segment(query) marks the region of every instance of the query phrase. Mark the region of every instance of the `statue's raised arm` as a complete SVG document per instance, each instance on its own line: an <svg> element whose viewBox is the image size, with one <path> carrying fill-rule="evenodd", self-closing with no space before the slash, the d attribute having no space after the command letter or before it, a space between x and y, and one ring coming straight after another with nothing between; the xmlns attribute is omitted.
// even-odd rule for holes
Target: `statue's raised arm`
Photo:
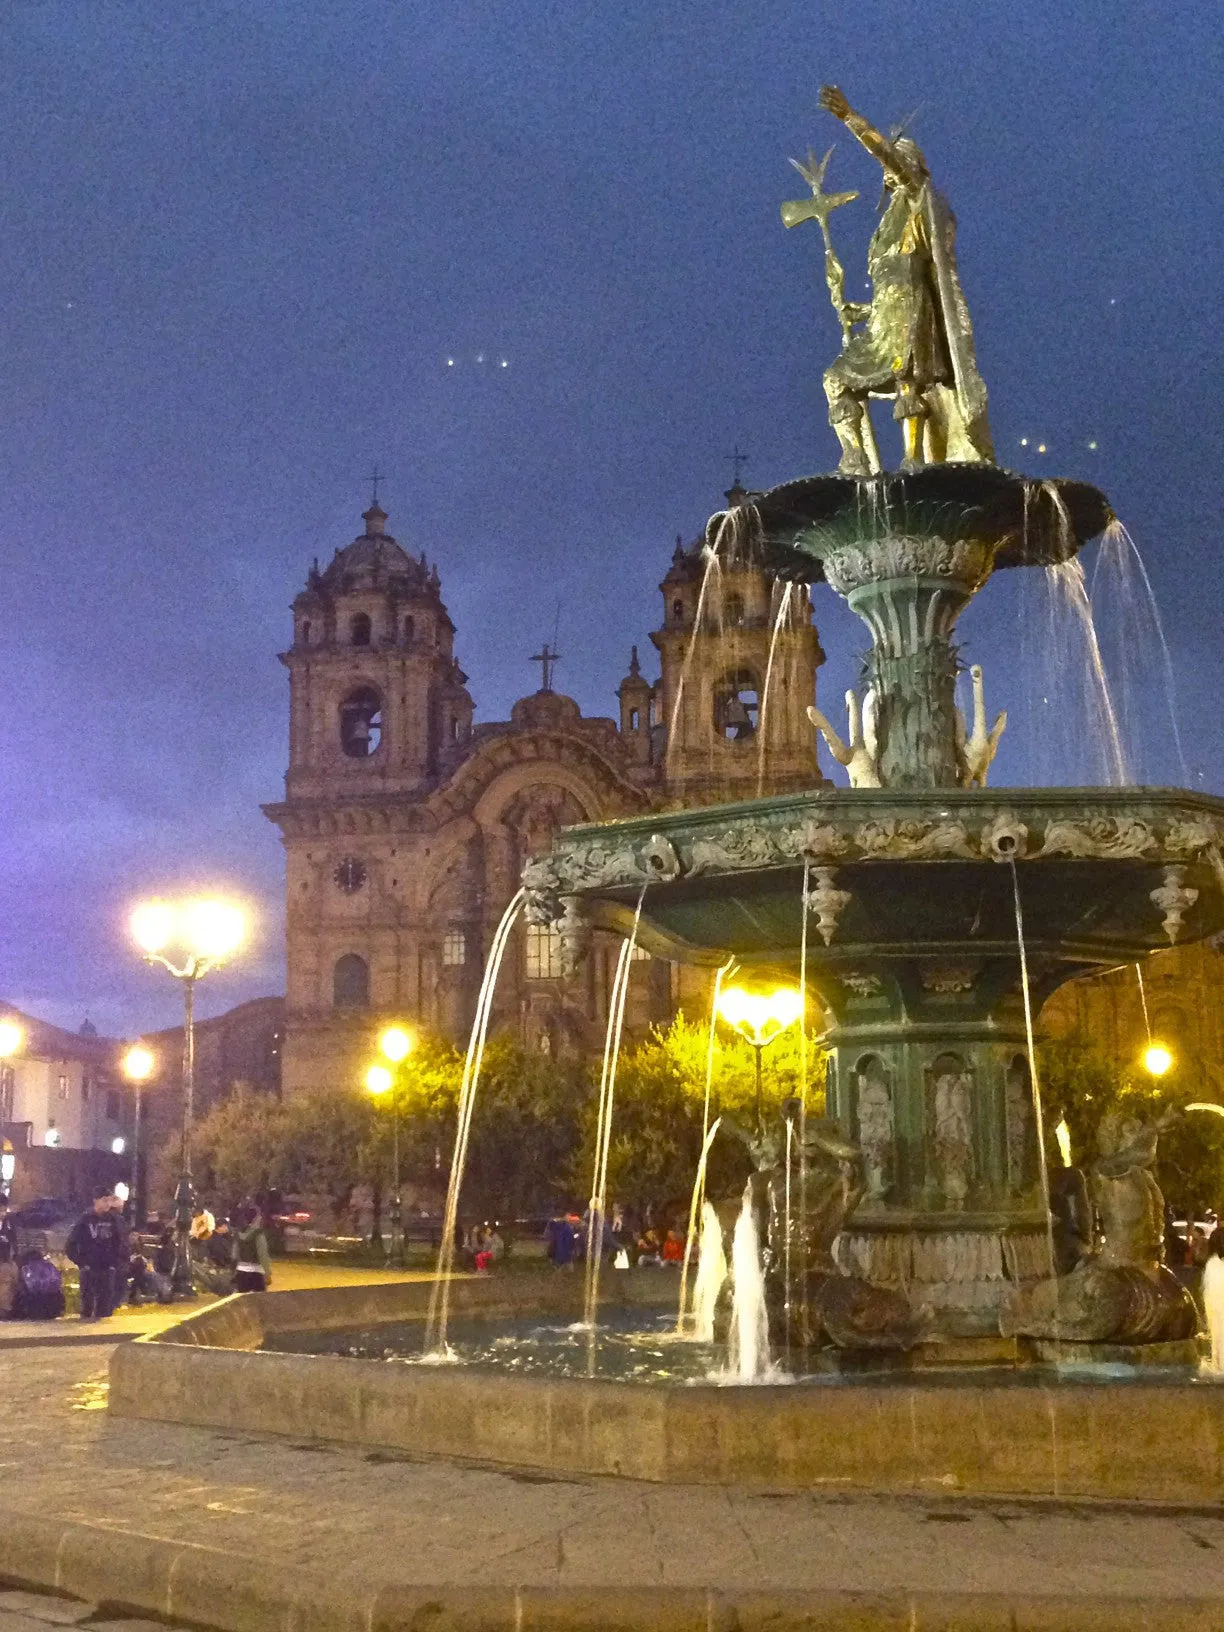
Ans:
<svg viewBox="0 0 1224 1632"><path fill-rule="evenodd" d="M837 86L822 86L818 98L821 107L838 118L893 179L895 184L919 187L926 178L925 166L920 162L916 165L891 141L875 128L867 119L852 108L842 91Z"/></svg>

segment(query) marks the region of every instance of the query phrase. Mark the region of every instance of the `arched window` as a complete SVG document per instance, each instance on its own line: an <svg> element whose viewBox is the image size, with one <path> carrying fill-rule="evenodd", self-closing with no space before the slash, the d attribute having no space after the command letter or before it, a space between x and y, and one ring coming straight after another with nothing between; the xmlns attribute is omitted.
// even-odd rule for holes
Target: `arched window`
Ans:
<svg viewBox="0 0 1224 1632"><path fill-rule="evenodd" d="M640 728L640 712L636 709L630 710L629 721L629 729L637 732Z"/></svg>
<svg viewBox="0 0 1224 1632"><path fill-rule="evenodd" d="M726 596L723 605L723 619L726 627L737 627L743 624L744 618L744 603L742 597L737 593L731 593Z"/></svg>
<svg viewBox="0 0 1224 1632"><path fill-rule="evenodd" d="M462 721L457 717L453 717L451 721L451 737L452 741L457 742L461 739L462 731Z"/></svg>
<svg viewBox="0 0 1224 1632"><path fill-rule="evenodd" d="M335 1007L361 1008L369 1006L369 968L365 959L354 953L346 953L336 960L333 972L333 1001Z"/></svg>
<svg viewBox="0 0 1224 1632"><path fill-rule="evenodd" d="M759 692L756 677L750 670L742 669L727 673L714 689L714 722L717 732L728 741L747 741L755 738L759 711Z"/></svg>
<svg viewBox="0 0 1224 1632"><path fill-rule="evenodd" d="M673 619L677 621L682 621L684 616L684 600L678 597L673 600L671 609Z"/></svg>
<svg viewBox="0 0 1224 1632"><path fill-rule="evenodd" d="M406 643L410 643L414 640L415 626L415 622L413 616L408 616L404 618L403 629L403 636Z"/></svg>
<svg viewBox="0 0 1224 1632"><path fill-rule="evenodd" d="M310 620L305 620L301 625L302 643L309 646L310 641L312 625Z"/></svg>
<svg viewBox="0 0 1224 1632"><path fill-rule="evenodd" d="M381 713L382 703L378 693L373 687L361 687L349 694L340 705L340 735L342 751L349 757L362 758L372 755L380 745L382 728Z"/></svg>
<svg viewBox="0 0 1224 1632"><path fill-rule="evenodd" d="M350 624L350 643L354 646L369 646L371 642L372 627L370 617L366 614L362 613L354 616Z"/></svg>

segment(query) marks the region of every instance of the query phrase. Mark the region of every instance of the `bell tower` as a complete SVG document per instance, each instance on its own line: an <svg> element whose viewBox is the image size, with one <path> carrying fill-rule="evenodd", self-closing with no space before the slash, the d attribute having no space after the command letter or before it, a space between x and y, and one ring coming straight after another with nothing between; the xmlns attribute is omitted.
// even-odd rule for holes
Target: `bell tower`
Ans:
<svg viewBox="0 0 1224 1632"><path fill-rule="evenodd" d="M815 630L807 587L782 581L755 559L750 546L722 549L712 562L703 538L686 547L678 537L670 568L660 586L664 603L663 625L650 636L661 656L658 720L663 739L662 762L663 794L668 805L703 804L811 788L825 781L817 764L816 733L805 712L816 696L816 670L825 659ZM730 511L742 506L749 496L738 480L725 496Z"/></svg>
<svg viewBox="0 0 1224 1632"><path fill-rule="evenodd" d="M410 555L384 530L388 515L375 503L364 514L365 532L336 554L325 571L313 567L305 590L293 601L294 642L282 659L290 673L290 761L286 784L286 799L398 794L426 791L471 735L472 703L453 653L454 627L442 601L437 569Z"/></svg>

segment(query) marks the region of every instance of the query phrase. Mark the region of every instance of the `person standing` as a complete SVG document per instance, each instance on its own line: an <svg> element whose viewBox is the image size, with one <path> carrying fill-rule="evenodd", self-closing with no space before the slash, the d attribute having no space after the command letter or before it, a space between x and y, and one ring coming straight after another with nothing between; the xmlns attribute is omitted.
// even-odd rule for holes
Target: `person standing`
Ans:
<svg viewBox="0 0 1224 1632"><path fill-rule="evenodd" d="M255 1206L246 1206L239 1211L237 1220L239 1227L234 1236L234 1290L239 1293L264 1291L271 1285L271 1261L261 1214Z"/></svg>
<svg viewBox="0 0 1224 1632"><path fill-rule="evenodd" d="M82 1320L107 1318L113 1313L119 1290L119 1269L127 1264L130 1255L127 1226L119 1209L113 1205L115 1199L108 1187L96 1190L92 1208L77 1220L68 1237L65 1251L80 1270L80 1316Z"/></svg>

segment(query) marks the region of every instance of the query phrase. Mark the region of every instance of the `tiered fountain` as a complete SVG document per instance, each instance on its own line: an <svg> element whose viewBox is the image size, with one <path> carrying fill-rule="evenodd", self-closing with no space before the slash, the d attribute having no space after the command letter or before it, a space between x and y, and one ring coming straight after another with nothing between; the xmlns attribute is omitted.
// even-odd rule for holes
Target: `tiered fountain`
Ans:
<svg viewBox="0 0 1224 1632"><path fill-rule="evenodd" d="M969 729L955 705L957 617L997 569L1064 563L1113 519L1106 497L1084 483L1030 480L996 466L953 249L952 225L913 142L883 138L830 87L821 99L882 163L889 200L870 248L871 307L848 306L828 232L828 213L850 196L823 192L825 162L800 166L814 196L782 209L787 224L814 217L825 232L827 277L846 341L824 380L843 453L839 473L790 481L711 521L706 540L713 551L756 551L784 577L829 584L867 624L872 638L863 700L850 697L850 742L813 709L812 718L850 774L851 786L567 830L525 875L530 915L559 922L572 951L591 926L627 932L644 885L638 939L655 955L717 966L733 955L747 976L807 982L830 1018L828 1113L856 1154L840 1161L844 1204L835 1256L840 1273L905 1298L909 1318L864 1294L854 1321L810 1321L809 1341L908 1345L918 1322L944 1339L1016 1331L1113 1341L1187 1339L1194 1315L1146 1242L1136 1252L1152 1292L1140 1319L1119 1290L1068 1288L1072 1307L1032 1306L1028 1290L1054 1273L1030 1020L1053 990L1078 975L1141 959L1160 946L1205 936L1224 926L1224 802L1185 792L1149 788L986 789L987 774L1005 719L987 729L981 669L972 670L975 716ZM899 473L882 470L867 405L875 396L891 399L907 454ZM824 1237L802 1249L827 1292L827 1220Z"/></svg>

